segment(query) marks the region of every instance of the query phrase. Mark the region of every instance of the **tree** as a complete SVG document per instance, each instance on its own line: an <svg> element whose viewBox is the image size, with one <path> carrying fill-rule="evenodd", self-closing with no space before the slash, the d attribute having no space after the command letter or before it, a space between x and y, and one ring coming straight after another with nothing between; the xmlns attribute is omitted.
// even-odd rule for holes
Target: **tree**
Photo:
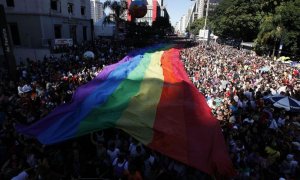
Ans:
<svg viewBox="0 0 300 180"><path fill-rule="evenodd" d="M259 23L261 19L261 15L259 10L261 4L253 2L249 2L249 0L223 0L217 8L215 14L212 18L212 29L215 34L221 37L229 37L237 39L241 39L245 41L251 41L255 39L258 32Z"/></svg>
<svg viewBox="0 0 300 180"><path fill-rule="evenodd" d="M286 2L276 8L276 13L280 15L282 24L284 28L284 30L282 36L282 42L284 46L283 50L291 53L292 54L296 54L300 55L300 0L296 0L292 1Z"/></svg>
<svg viewBox="0 0 300 180"><path fill-rule="evenodd" d="M165 34L172 31L171 27L172 27L170 22L169 19L170 18L164 17L157 17L155 21L152 24L152 28L155 33L161 36L167 35Z"/></svg>
<svg viewBox="0 0 300 180"><path fill-rule="evenodd" d="M274 57L277 44L278 44L281 38L283 30L283 27L280 20L280 16L276 15L277 16L272 15L268 15L264 17L262 23L260 24L259 31L260 29L258 36L256 40L256 48L258 47L263 48L260 50L270 50L270 46L274 46L273 47L272 57Z"/></svg>
<svg viewBox="0 0 300 180"><path fill-rule="evenodd" d="M300 54L300 0L223 0L217 8L214 15L211 19L211 27L215 34L221 37L229 37L246 41L251 41L255 40L257 52L272 52L273 57L280 44L284 45L282 51L288 54Z"/></svg>
<svg viewBox="0 0 300 180"><path fill-rule="evenodd" d="M278 6L282 3L288 0L258 0L258 1L260 4L260 8L261 12L263 12L265 14L271 13L274 14L277 6Z"/></svg>
<svg viewBox="0 0 300 180"><path fill-rule="evenodd" d="M147 22L141 22L137 23L133 21L129 22L127 22L127 28L128 32L127 33L127 37L130 37L130 39L140 39L138 40L145 39L150 38L150 37L152 33L151 28Z"/></svg>
<svg viewBox="0 0 300 180"><path fill-rule="evenodd" d="M203 29L205 21L205 18L201 18L196 20L191 24L190 29L191 33L195 35L199 34L199 30L202 29ZM208 25L210 28L210 21L208 21Z"/></svg>
<svg viewBox="0 0 300 180"><path fill-rule="evenodd" d="M108 24L109 23L114 22L116 26L115 35L118 38L119 31L121 21L125 22L125 18L128 7L126 0L114 1L116 0L106 0L104 3L104 9L109 8L111 12L110 13L110 14L106 16L104 20L104 24Z"/></svg>
<svg viewBox="0 0 300 180"><path fill-rule="evenodd" d="M260 25L259 32L258 36L256 40L256 50L261 51L267 51L272 49L272 56L274 56L276 51L279 47L280 43L284 45L283 48L284 51L290 54L299 54L300 48L300 0L291 1L286 2L282 3L275 8L274 13L268 13L268 15L265 15Z"/></svg>

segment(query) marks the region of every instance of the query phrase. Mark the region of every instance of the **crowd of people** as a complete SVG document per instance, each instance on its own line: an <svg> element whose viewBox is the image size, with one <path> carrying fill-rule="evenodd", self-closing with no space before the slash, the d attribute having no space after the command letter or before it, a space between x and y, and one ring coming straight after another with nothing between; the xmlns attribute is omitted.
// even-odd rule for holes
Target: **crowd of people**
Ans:
<svg viewBox="0 0 300 180"><path fill-rule="evenodd" d="M121 59L136 47L120 42L99 40L92 43L87 43L70 47L64 55L46 57L42 60L28 60L18 65L19 82L11 82L4 68L0 72L0 172L0 179L83 179L87 178L102 179L128 179L132 180L147 179L211 179L212 177L151 150L136 141L122 131L115 129L108 129L70 140L63 143L47 146L41 144L36 140L17 133L14 127L16 123L30 124L44 117L57 106L70 101L77 87L90 81L107 65L114 63ZM300 144L299 128L295 122L299 115L274 107L266 100L268 96L277 93L299 99L300 92L299 73L298 69L226 46L215 44L208 47L199 45L182 49L181 56L187 72L196 86L205 97L215 116L220 121L233 163L239 173L235 179L294 179L300 177L298 163ZM83 53L89 49L96 53L96 59L86 59L82 57ZM268 66L270 69L261 69Z"/></svg>
<svg viewBox="0 0 300 180"><path fill-rule="evenodd" d="M300 116L300 111L296 112L292 112L273 106L270 97L275 96L288 96L300 101L300 77L299 68L293 67L289 64L271 60L271 58L260 57L251 52L237 49L227 46L216 44L212 44L208 46L200 44L193 47L184 49L181 54L183 62L191 80L199 90L206 97L207 102L216 118L220 121L223 133L227 143L231 158L235 167L239 172L238 178L243 179L296 179L300 177L299 165L298 163L300 156L300 128L299 124Z"/></svg>
<svg viewBox="0 0 300 180"><path fill-rule="evenodd" d="M70 102L73 94L77 87L88 82L96 76L105 66L116 62L121 59L129 52L136 48L131 44L120 42L107 40L100 40L93 43L85 43L81 45L70 47L65 54L46 57L42 60L34 60L28 59L18 65L19 81L15 82L10 81L7 73L4 68L0 72L1 83L0 88L0 179L12 179L16 180L31 179L52 180L67 179L83 179L87 178L102 179L182 179L186 178L191 179L199 179L199 177L206 177L206 175L192 168L186 166L167 157L148 149L136 141L120 130L114 129L109 129L67 141L63 143L47 146L41 144L35 139L17 133L14 127L16 123L31 124L46 116L52 110L59 105ZM84 58L82 56L86 50L92 50L96 55L96 59Z"/></svg>

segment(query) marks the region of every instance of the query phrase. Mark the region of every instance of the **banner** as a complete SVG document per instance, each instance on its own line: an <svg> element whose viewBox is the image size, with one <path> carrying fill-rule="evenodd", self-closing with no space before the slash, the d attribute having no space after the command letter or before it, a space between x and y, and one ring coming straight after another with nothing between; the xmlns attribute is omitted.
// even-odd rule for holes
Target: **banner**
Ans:
<svg viewBox="0 0 300 180"><path fill-rule="evenodd" d="M57 45L65 45L72 46L73 44L73 39L54 39L54 44Z"/></svg>

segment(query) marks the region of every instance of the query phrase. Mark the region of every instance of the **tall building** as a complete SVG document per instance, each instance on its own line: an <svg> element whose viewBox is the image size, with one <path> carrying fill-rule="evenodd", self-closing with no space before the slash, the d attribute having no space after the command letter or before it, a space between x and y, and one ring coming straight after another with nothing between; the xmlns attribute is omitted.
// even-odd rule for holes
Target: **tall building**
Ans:
<svg viewBox="0 0 300 180"><path fill-rule="evenodd" d="M196 3L197 7L197 11L196 11L198 15L198 18L200 18L204 17L205 13L205 7L204 9L205 5L205 4L207 0L197 0Z"/></svg>
<svg viewBox="0 0 300 180"><path fill-rule="evenodd" d="M13 43L14 48L41 49L47 49L54 46L56 44L67 42L79 43L91 39L91 23L90 0L21 0L0 0L0 4L4 6L10 35Z"/></svg>
<svg viewBox="0 0 300 180"><path fill-rule="evenodd" d="M206 13L207 3L208 0L197 0L196 2L197 6L197 10L198 18L200 18L205 17ZM215 10L215 9L219 4L222 0L209 0L209 10L208 14L209 14Z"/></svg>
<svg viewBox="0 0 300 180"><path fill-rule="evenodd" d="M91 18L92 18L94 23L96 22L104 16L104 9L102 1L101 3L100 0L90 0L91 6Z"/></svg>
<svg viewBox="0 0 300 180"><path fill-rule="evenodd" d="M187 25L186 27L187 22L186 24L187 20L187 15L183 15L180 20L180 33L183 34L186 32L186 29Z"/></svg>
<svg viewBox="0 0 300 180"><path fill-rule="evenodd" d="M184 19L185 24L180 27L182 27L180 31L182 33L186 31L186 29L189 29L190 25L197 19L204 18L206 15L207 4L208 0L198 0L193 3L193 4L188 10L187 14L183 16L185 16L185 21ZM222 0L209 0L209 4L208 15L211 15L221 1ZM179 20L182 21L182 20L183 19Z"/></svg>
<svg viewBox="0 0 300 180"><path fill-rule="evenodd" d="M147 13L143 18L139 18L135 20L138 22L146 22L150 25L152 25L153 21L155 21L157 17L164 17L169 18L169 15L167 10L165 6L164 5L163 0L145 0L145 1L147 5ZM133 20L132 19L130 15L128 13L127 20L129 21ZM128 5L129 7L132 1L133 0L127 0Z"/></svg>
<svg viewBox="0 0 300 180"><path fill-rule="evenodd" d="M176 22L174 28L174 33L179 35L180 34L179 29L180 31L180 22Z"/></svg>
<svg viewBox="0 0 300 180"><path fill-rule="evenodd" d="M197 7L197 3L195 3L197 2L193 3L191 7L188 10L187 14L183 15L179 21L177 26L177 30L175 26L175 30L179 33L177 34L184 34L186 31L187 30L189 31L191 25L194 21L195 20L197 19L197 13L196 9Z"/></svg>

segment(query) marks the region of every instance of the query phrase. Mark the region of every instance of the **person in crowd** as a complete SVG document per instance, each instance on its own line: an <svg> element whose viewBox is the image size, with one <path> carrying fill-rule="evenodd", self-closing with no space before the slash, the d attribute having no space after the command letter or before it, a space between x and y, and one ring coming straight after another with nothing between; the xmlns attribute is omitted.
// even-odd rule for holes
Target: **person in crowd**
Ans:
<svg viewBox="0 0 300 180"><path fill-rule="evenodd" d="M107 179L195 179L211 179L206 174L169 158L142 145L120 130L108 129L51 146L45 146L30 138L17 133L14 128L15 123L31 124L44 117L56 107L62 104L70 102L77 87L87 83L99 74L104 67L120 60L130 51L134 49L134 45L111 40L107 41L102 39L73 46L55 47L53 52L65 52L60 55L45 56L43 60L34 60L28 59L17 66L19 79L16 83L9 80L7 71L0 67L0 135L0 179L66 179L77 179L87 177L91 177ZM220 122L232 161L239 174L232 179L295 179L300 176L299 165L300 134L297 122L300 118L298 114L274 107L268 100L270 96L275 95L290 96L300 101L300 77L299 68L275 61L224 45L213 43L208 46L198 44L182 48L181 58L187 73L195 86L206 99L208 104L216 118ZM97 55L95 59L82 58L83 53L88 50L92 50Z"/></svg>
<svg viewBox="0 0 300 180"><path fill-rule="evenodd" d="M208 104L216 118L220 121L221 126L231 154L232 160L239 173L237 179L280 179L278 178L294 179L299 176L299 169L298 162L300 157L299 148L294 144L298 144L299 138L299 129L295 125L297 119L299 119L299 112L295 113L274 107L268 98L274 95L289 96L299 101L299 87L300 83L299 68L263 57L242 50L238 50L228 46L212 43L208 46L199 44L191 47L185 48L181 51L181 57L188 74L191 80L199 90L206 98ZM282 158L288 156L287 159Z"/></svg>

